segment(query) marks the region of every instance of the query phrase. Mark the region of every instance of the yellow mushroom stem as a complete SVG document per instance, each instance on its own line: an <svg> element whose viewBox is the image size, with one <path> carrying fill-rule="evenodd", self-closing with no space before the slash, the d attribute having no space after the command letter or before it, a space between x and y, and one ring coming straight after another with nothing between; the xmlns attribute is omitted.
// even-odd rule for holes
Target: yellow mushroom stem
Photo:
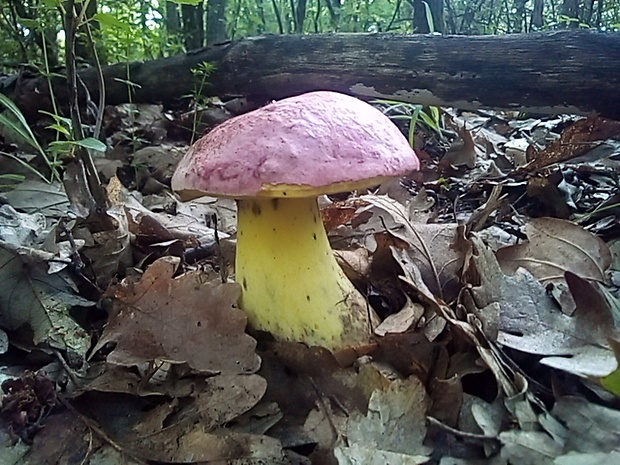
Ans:
<svg viewBox="0 0 620 465"><path fill-rule="evenodd" d="M242 287L241 308L247 313L250 326L257 330L268 331L278 340L303 342L310 346L319 345L334 351L357 347L368 343L377 318L365 299L354 287L335 260L321 218L316 197L303 198L257 198L238 200L238 225L236 267L236 280Z"/></svg>

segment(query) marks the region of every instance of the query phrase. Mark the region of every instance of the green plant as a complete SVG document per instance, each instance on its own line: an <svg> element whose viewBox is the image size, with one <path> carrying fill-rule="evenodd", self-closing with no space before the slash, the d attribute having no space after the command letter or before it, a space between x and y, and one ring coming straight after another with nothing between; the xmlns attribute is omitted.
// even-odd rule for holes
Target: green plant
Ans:
<svg viewBox="0 0 620 465"><path fill-rule="evenodd" d="M0 155L10 158L19 163L44 181L49 182L56 180L60 180L59 168L59 164L58 160L46 152L40 144L31 129L22 113L19 109L9 98L0 93L0 104L9 114L0 113L0 124L7 130L24 143L33 148L36 152L36 157L46 165L49 171L47 175L42 173L34 167L19 157L11 153L0 151Z"/></svg>
<svg viewBox="0 0 620 465"><path fill-rule="evenodd" d="M26 161L14 154L0 151L0 155L13 159L38 177L46 182L50 183L56 180L61 181L60 169L62 165L62 158L73 155L73 151L77 146L98 151L106 151L106 145L91 137L78 140L74 140L71 120L48 112L41 112L53 118L54 122L46 127L55 131L59 136L56 141L52 142L44 149L31 129L19 108L5 95L0 94L0 103L9 114L0 113L0 125L21 141L35 150L37 158L42 161L49 171L49 175L44 174ZM13 175L8 179L19 181L22 177Z"/></svg>
<svg viewBox="0 0 620 465"><path fill-rule="evenodd" d="M0 189L12 189L16 187L16 185L24 181L25 177L23 175L11 174L0 174Z"/></svg>
<svg viewBox="0 0 620 465"><path fill-rule="evenodd" d="M392 119L397 120L405 120L409 121L408 136L409 143L413 148L416 128L420 128L425 127L435 132L439 137L443 139L443 135L441 131L441 121L439 108L435 106L425 106L418 104L414 104L392 100L386 100L383 99L370 102L373 103L385 105L384 113Z"/></svg>
<svg viewBox="0 0 620 465"><path fill-rule="evenodd" d="M204 89L207 84L208 77L212 74L215 69L215 66L205 61L201 63L195 68L191 69L192 74L196 80L194 91L191 95L193 103L192 135L191 139L191 143L194 142L197 134L198 116L198 109L207 105L207 99L203 94Z"/></svg>

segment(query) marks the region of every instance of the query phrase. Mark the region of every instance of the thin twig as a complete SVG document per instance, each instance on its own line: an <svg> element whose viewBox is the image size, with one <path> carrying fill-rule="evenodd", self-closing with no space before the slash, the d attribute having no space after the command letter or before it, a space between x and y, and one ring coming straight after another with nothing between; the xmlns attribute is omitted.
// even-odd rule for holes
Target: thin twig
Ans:
<svg viewBox="0 0 620 465"><path fill-rule="evenodd" d="M146 461L125 450L122 446L117 443L111 438L97 425L95 421L81 413L66 399L59 394L58 398L60 402L86 426L89 430L93 432L104 442L108 444L116 450L122 455L124 454L139 464L143 465L147 465Z"/></svg>

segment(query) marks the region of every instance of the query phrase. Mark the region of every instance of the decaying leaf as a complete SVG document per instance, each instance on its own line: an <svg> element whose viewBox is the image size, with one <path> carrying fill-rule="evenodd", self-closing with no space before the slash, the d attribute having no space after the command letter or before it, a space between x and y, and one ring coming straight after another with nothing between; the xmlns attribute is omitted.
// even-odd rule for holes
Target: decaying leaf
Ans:
<svg viewBox="0 0 620 465"><path fill-rule="evenodd" d="M566 272L566 278L577 306L573 316L569 316L562 312L549 296L543 285L524 268L517 268L512 276L505 275L501 272L493 255L479 239L472 237L476 253L473 257L473 263L480 280L479 286L472 287L471 294L463 294L463 306L481 320L487 334L494 339L498 329L497 341L503 345L525 352L546 356L540 362L581 376L605 376L615 369L616 365L607 340L614 334L614 321L605 298L587 281L571 273Z"/></svg>
<svg viewBox="0 0 620 465"><path fill-rule="evenodd" d="M386 196L364 195L362 199L370 204L387 212L397 224L403 226L403 231L390 231L395 236L409 243L412 250L411 259L415 261L422 274L425 283L434 294L446 301L450 301L456 297L460 288L458 276L458 270L462 267L463 261L462 253L455 248L457 224L412 224L409 217L409 213L403 205Z"/></svg>
<svg viewBox="0 0 620 465"><path fill-rule="evenodd" d="M65 215L69 208L69 201L64 191L63 185L59 183L49 184L45 182L36 180L26 180L18 185L13 189L0 195L7 202L16 210L28 213L40 213L48 217L52 217L56 218Z"/></svg>
<svg viewBox="0 0 620 465"><path fill-rule="evenodd" d="M111 227L92 232L92 226L87 223L83 224L74 231L74 237L84 240L85 246L82 252L92 267L92 271L97 282L104 290L118 272L123 270L132 264L132 252L130 248L130 240L129 229L125 210L121 207L112 206L106 212Z"/></svg>
<svg viewBox="0 0 620 465"><path fill-rule="evenodd" d="M423 443L426 432L425 420L429 403L424 386L415 376L404 380L394 380L386 391L376 390L371 396L368 406L368 412L365 416L358 413L350 418L347 427L347 445L342 444L336 447L335 453L340 464L369 463L381 463L373 461L365 461L377 457L381 457L391 463L424 463L424 457L430 452Z"/></svg>
<svg viewBox="0 0 620 465"><path fill-rule="evenodd" d="M590 465L594 464L599 465L615 465L620 463L620 450L608 453L595 452L589 453L574 453L574 452L557 457L554 462L554 465Z"/></svg>
<svg viewBox="0 0 620 465"><path fill-rule="evenodd" d="M32 343L36 345L44 344L63 350L69 350L83 357L89 349L91 339L86 333L69 315L70 307L79 306L89 307L95 303L78 296L76 288L66 273L46 274L45 265L32 262L0 246L0 326L12 331L28 327L32 332Z"/></svg>
<svg viewBox="0 0 620 465"><path fill-rule="evenodd" d="M223 426L255 406L265 393L267 386L265 379L257 375L219 375L207 380L207 387L196 397L196 406L202 420L208 428L213 429L217 426Z"/></svg>
<svg viewBox="0 0 620 465"><path fill-rule="evenodd" d="M525 225L525 231L528 237L527 243L503 248L497 251L497 258L505 274L514 274L519 267L523 267L538 279L545 284L563 279L564 272L569 271L577 274L583 278L602 282L606 282L605 271L611 263L611 255L607 246L601 239L583 228L571 222L553 218L533 218Z"/></svg>
<svg viewBox="0 0 620 465"><path fill-rule="evenodd" d="M110 290L109 294L114 300L114 308L96 349L103 347L106 343L116 343L116 347L108 356L108 362L121 365L133 365L160 359L172 363L186 363L195 370L203 372L250 373L258 369L260 361L254 350L256 342L244 332L246 324L246 315L235 307L241 290L236 283L206 282L201 271L191 271L177 278L172 278L180 260L169 256L158 260L148 267L139 283L128 278Z"/></svg>
<svg viewBox="0 0 620 465"><path fill-rule="evenodd" d="M583 278L603 283L608 280L605 273L611 262L611 255L608 247L600 238L578 225L568 221L554 218L533 218L526 224L525 231L528 237L527 243L502 248L498 250L496 255L504 273L513 275L520 266L526 269L546 286L548 286L566 314L572 314L575 308L575 304L568 290L564 277L564 272L572 272Z"/></svg>
<svg viewBox="0 0 620 465"><path fill-rule="evenodd" d="M620 452L620 411L592 403L582 398L572 397L561 397L555 404L551 413L566 426L569 432L565 447L565 451L590 452Z"/></svg>
<svg viewBox="0 0 620 465"><path fill-rule="evenodd" d="M189 457L195 457L191 462L205 460L218 460L234 458L259 459L261 455L253 456L261 450L252 444L260 444L260 436L247 434L229 429L226 425L255 406L265 393L266 381L258 375L233 374L210 377L201 392L191 399L179 404L175 402L157 406L143 414L139 422L134 425L131 433L126 433L118 439L137 456L151 460L186 463ZM277 456L282 456L277 441L263 437ZM235 445L237 450L227 450L223 447ZM199 441L200 434L204 434L205 442ZM250 447L245 450L242 445L247 443Z"/></svg>
<svg viewBox="0 0 620 465"><path fill-rule="evenodd" d="M34 241L39 240L46 226L46 221L44 216L38 213L28 214L18 212L9 205L2 205L0 208L0 242L7 243L17 246L28 246L32 245Z"/></svg>
<svg viewBox="0 0 620 465"><path fill-rule="evenodd" d="M577 306L574 316L567 316L558 309L549 298L544 288L524 270L522 269L502 282L502 295L522 293L518 301L508 302L503 297L501 303L500 334L498 340L501 344L523 351L547 356L541 363L582 376L606 376L616 369L616 361L608 343L608 338L613 335L614 328L613 319L607 308L591 304L594 296L576 296ZM573 275L567 275L572 289L572 282L581 279Z"/></svg>
<svg viewBox="0 0 620 465"><path fill-rule="evenodd" d="M510 463L518 463L532 465L552 465L554 458L561 454L562 450L562 444L558 443L550 436L543 432L514 430L502 432L499 436L504 446L501 452L502 456Z"/></svg>
<svg viewBox="0 0 620 465"><path fill-rule="evenodd" d="M83 422L70 412L65 411L59 414L51 416L46 420L45 427L35 438L32 448L26 456L24 462L16 462L14 463L64 465L71 465L77 463L83 463L87 465L142 465L131 458L130 454L124 453L107 444Z"/></svg>
<svg viewBox="0 0 620 465"><path fill-rule="evenodd" d="M167 463L215 463L259 465L265 464L282 465L289 465L290 463L283 451L280 441L268 436L234 432L223 429L213 433L208 432L196 425L192 430L180 437L170 437L168 442L163 445L165 454L152 450L142 450L143 457L147 459Z"/></svg>
<svg viewBox="0 0 620 465"><path fill-rule="evenodd" d="M445 171L452 167L458 167L465 166L470 169L474 168L478 155L478 150L470 132L465 126L461 127L462 126L455 125L454 127L460 138L461 139L452 143L449 149L439 162L438 167L440 170Z"/></svg>
<svg viewBox="0 0 620 465"><path fill-rule="evenodd" d="M554 163L565 161L583 154L592 149L601 143L606 139L614 136L620 133L620 124L619 122L595 116L590 116L587 118L578 120L566 129L564 131L559 139L550 144L543 150L530 156L531 162L523 168L529 171L539 169Z"/></svg>
<svg viewBox="0 0 620 465"><path fill-rule="evenodd" d="M407 297L407 303L398 313L390 315L374 330L375 335L384 336L389 333L402 333L415 326L423 315L424 313L424 309L422 305L413 302Z"/></svg>

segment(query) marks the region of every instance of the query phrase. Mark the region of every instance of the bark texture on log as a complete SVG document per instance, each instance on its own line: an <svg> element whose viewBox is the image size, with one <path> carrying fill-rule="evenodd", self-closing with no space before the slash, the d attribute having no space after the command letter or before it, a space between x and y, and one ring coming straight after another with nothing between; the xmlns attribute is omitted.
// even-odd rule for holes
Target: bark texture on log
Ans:
<svg viewBox="0 0 620 465"><path fill-rule="evenodd" d="M184 54L143 63L132 63L128 69L123 63L104 69L107 86L107 104L128 102L128 81L133 82L133 102L173 102L192 92L197 84L190 70L205 60L217 67L204 90L208 95L227 96L244 96L261 102L320 89L334 90L369 98L390 98L409 102L474 109L480 107L512 109L545 113L596 113L620 120L620 34L583 31L554 32L497 36L456 36L365 34L329 34L264 36L220 44ZM20 106L28 108L27 93L36 89L44 94L47 87L41 78L32 82L23 82L18 94ZM92 96L97 97L95 70L85 70L80 75ZM35 102L38 106L44 101L39 94Z"/></svg>

